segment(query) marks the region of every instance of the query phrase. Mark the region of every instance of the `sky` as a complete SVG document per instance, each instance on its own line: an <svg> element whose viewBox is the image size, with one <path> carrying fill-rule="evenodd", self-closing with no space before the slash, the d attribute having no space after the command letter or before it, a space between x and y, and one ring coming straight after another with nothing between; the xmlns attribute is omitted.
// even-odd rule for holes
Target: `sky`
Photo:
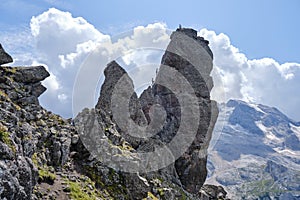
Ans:
<svg viewBox="0 0 300 200"><path fill-rule="evenodd" d="M102 54L96 64L103 68L112 57L119 58L119 62L129 67L142 65L143 69L132 70L131 74L137 87L141 87L150 82L155 73L155 66L149 63L159 62L158 55L165 48L169 41L170 30L174 30L180 25L196 29L201 36L210 41L210 46L214 54L214 70L212 74L215 84L212 96L219 101L225 101L232 98L264 104L278 108L294 120L300 121L300 114L296 109L300 101L299 89L300 77L300 43L299 36L300 2L296 0L283 1L277 0L263 0L241 1L237 0L219 1L176 1L164 0L139 1L133 0L127 1L115 0L102 2L94 0L87 1L79 0L12 0L8 1L0 0L0 11L2 16L0 20L0 42L3 46L13 57L15 61L12 65L29 65L42 64L47 67L51 75L44 83L48 89L40 98L41 104L56 113L61 114L65 117L72 117L72 102L74 87L74 83L82 65L91 52L97 50ZM141 52L131 50L145 47L158 49L155 51L145 50Z"/></svg>

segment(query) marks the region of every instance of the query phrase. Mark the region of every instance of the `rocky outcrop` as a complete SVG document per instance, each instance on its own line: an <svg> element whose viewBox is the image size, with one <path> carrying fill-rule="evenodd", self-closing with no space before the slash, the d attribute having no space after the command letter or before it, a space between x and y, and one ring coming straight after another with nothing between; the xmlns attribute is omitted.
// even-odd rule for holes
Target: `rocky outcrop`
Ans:
<svg viewBox="0 0 300 200"><path fill-rule="evenodd" d="M8 54L6 53L1 44L0 45L0 65L1 65L13 62L13 61L12 57Z"/></svg>
<svg viewBox="0 0 300 200"><path fill-rule="evenodd" d="M36 66L32 67L2 67L0 72L1 76L0 81L0 86L3 92L7 94L10 100L15 101L18 105L22 105L31 104L39 105L38 98L46 89L40 82L49 76L49 74L43 66Z"/></svg>
<svg viewBox="0 0 300 200"><path fill-rule="evenodd" d="M212 88L212 78L209 76L212 69L212 54L208 46L208 42L199 37L195 37L196 31L188 29L181 30L172 34L171 38L171 42L168 47L166 53L163 57L162 64L173 67L181 73L189 82L192 86L198 99L200 114L199 125L193 142L185 154L178 159L175 164L176 170L179 175L181 181L187 190L194 193L198 192L205 180L207 174L206 170L207 154L207 150L215 122L217 118L217 103L210 100L210 92ZM191 36L185 33L188 32L195 32L192 36L192 40L186 40L186 35ZM199 43L209 54L204 53L202 48L197 47ZM171 110L170 113L176 116L176 111ZM194 44L195 38L197 43ZM178 34L182 32L186 34ZM160 95L159 91L156 92Z"/></svg>
<svg viewBox="0 0 300 200"><path fill-rule="evenodd" d="M0 67L0 199L7 199L173 199L225 199L226 194L218 187L202 186L206 175L206 152L217 113L215 109L215 104L210 99L209 95L212 85L210 74L212 63L212 54L208 46L208 42L201 38L196 36L194 31L190 29L180 29L172 34L171 40L154 84L142 93L140 99L135 92L133 83L124 69L114 61L109 63L105 71L105 81L101 89L101 93L95 109L85 109L74 119L64 119L46 110L39 105L38 97L47 89L40 83L50 75L43 66L21 67ZM178 80L188 80L191 89L185 91L180 82L171 82L174 88L164 86L166 66L179 73ZM183 142L174 144L169 148L165 148L173 139L183 126L184 128L183 137L190 143L186 149L182 147ZM128 112L125 118L131 123L129 127L119 122L114 113L120 111L124 105ZM86 137L92 136L93 142L102 142L92 151L85 141ZM160 130L149 136L143 134L143 128L148 126L153 130ZM193 100L191 104L187 104L187 110L181 105L184 101L183 94ZM143 166L147 157L140 156L154 151L154 159L148 159L147 165ZM121 170L129 159L135 165L127 165L128 171ZM8 57L0 57L0 63L8 63ZM108 156L106 160L99 160L98 153ZM114 87L119 84L120 95ZM162 119L166 119L163 124L158 123ZM191 40L191 44L186 44L187 39ZM165 114L161 114L161 108L165 110ZM156 152L161 148L166 151ZM125 114L119 112L121 118ZM191 138L190 131L195 134ZM157 164L164 167L157 168ZM155 107L158 103L162 106ZM199 115L195 118L195 113Z"/></svg>
<svg viewBox="0 0 300 200"><path fill-rule="evenodd" d="M227 199L226 197L227 193L224 189L224 188L220 186L211 185L205 184L200 190L200 198L204 200L208 200L215 199L222 200Z"/></svg>
<svg viewBox="0 0 300 200"><path fill-rule="evenodd" d="M42 192L45 185L53 184L55 180L60 180L59 171L64 171L60 169L69 162L70 158L69 156L72 136L75 135L74 127L70 126L70 121L64 119L46 110L39 105L38 97L47 89L40 82L50 75L43 66L34 66L32 67L0 67L0 147L1 151L0 156L0 199L43 199L49 197L54 197L59 195L50 190Z"/></svg>
<svg viewBox="0 0 300 200"><path fill-rule="evenodd" d="M104 72L105 78L95 110L86 110L78 115L74 121L80 135L92 134L88 137L96 139L100 135L98 142L91 140L84 145L97 149L97 142L101 146L109 146L110 150L106 151L107 157L103 156L102 150L95 150L92 161L84 161L85 165L91 166L96 162L98 167L88 171L81 165L82 170L88 173L95 172L99 176L103 176L105 161L99 162L104 159L118 157L122 162L114 166L119 179L121 176L126 189L125 194L132 199L144 199L147 195L141 186L155 195L161 197L157 192L160 188L146 186L157 179L167 190L172 191L173 196L165 199L172 199L181 196L174 191L181 191L190 198L199 200L200 194L205 197L204 193L199 192L205 180L207 173L206 169L207 149L218 113L216 103L210 100L210 91L213 85L210 75L212 68L212 54L208 46L208 42L196 35L196 31L189 29L179 29L171 35L171 41L162 59L161 65L153 85L144 91L139 99L134 91L133 83L124 69L114 61L108 64ZM136 173L128 173L118 167L126 165L126 159L135 160L141 167L143 159L140 153L153 153L158 149L169 144L182 128L180 126L184 127L183 138L190 142L187 148L179 155L179 149L184 149L180 141L168 150L171 156L176 158L176 162L165 166L156 171L151 170L147 173L132 164L131 168L137 169ZM165 117L165 121L160 130L150 137L144 137L142 128L136 133L134 128L135 124L143 126L153 124L156 118L162 118ZM154 115L153 106L160 104L166 112L166 116ZM186 96L194 100L185 105ZM124 123L119 119L126 112L130 113L123 118ZM132 188L140 188L133 191L127 183L133 184ZM159 162L163 163L165 158L162 154ZM153 163L157 164L155 159L151 161L149 169ZM114 163L112 158L109 164ZM186 86L183 81L187 80ZM80 156L80 160L85 159ZM198 112L192 111L198 109ZM194 135L190 135L192 131Z"/></svg>
<svg viewBox="0 0 300 200"><path fill-rule="evenodd" d="M175 168L181 183L186 190L192 193L198 193L205 180L207 173L206 169L207 155L207 150L215 122L218 114L216 102L210 101L210 91L212 88L212 78L209 76L212 69L212 53L208 46L208 42L202 38L197 36L197 32L191 29L181 28L171 34L171 41L162 59L162 64L158 72L157 77L152 87L145 90L141 97L142 106L148 120L148 115L149 107L158 103L163 106L167 113L167 122L164 126L163 130L158 134L161 141L168 143L174 136L180 127L183 119L181 118L183 106L178 102L178 97L174 92L159 84L170 75L168 67L175 70L180 73L175 75L169 80L175 88L179 88L181 95L191 95L185 89L181 87L182 82L175 80L180 80L180 76L184 77L192 87L197 100L196 100L200 109L199 114L201 117L198 122L194 122L195 116L191 116L185 120L197 124L195 137L191 144L184 154L177 159L175 163ZM191 104L188 108L196 109Z"/></svg>

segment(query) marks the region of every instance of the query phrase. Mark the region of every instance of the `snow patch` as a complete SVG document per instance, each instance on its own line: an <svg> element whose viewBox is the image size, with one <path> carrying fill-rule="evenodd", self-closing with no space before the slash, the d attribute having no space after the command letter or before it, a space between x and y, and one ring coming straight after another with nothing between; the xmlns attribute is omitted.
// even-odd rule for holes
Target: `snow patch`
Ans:
<svg viewBox="0 0 300 200"><path fill-rule="evenodd" d="M268 145L274 144L278 144L283 142L283 139L281 139L277 137L272 132L272 128L268 128L263 125L261 121L257 121L256 124L260 130L261 129L265 134L264 143Z"/></svg>
<svg viewBox="0 0 300 200"><path fill-rule="evenodd" d="M296 126L290 123L291 129L295 134L298 138L300 141L300 126Z"/></svg>
<svg viewBox="0 0 300 200"><path fill-rule="evenodd" d="M273 148L275 151L281 154L288 156L292 156L299 155L300 152L299 151L295 151L288 149L283 149L279 147L277 148Z"/></svg>
<svg viewBox="0 0 300 200"><path fill-rule="evenodd" d="M261 113L267 114L261 109L261 107L260 109L258 105L253 103L249 103L248 105L253 108L257 111Z"/></svg>

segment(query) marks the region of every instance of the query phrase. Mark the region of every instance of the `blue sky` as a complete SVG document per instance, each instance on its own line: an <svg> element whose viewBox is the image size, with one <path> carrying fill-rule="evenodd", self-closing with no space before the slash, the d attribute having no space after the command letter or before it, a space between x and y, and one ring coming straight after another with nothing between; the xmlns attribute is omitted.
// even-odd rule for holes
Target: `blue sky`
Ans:
<svg viewBox="0 0 300 200"><path fill-rule="evenodd" d="M295 107L300 102L297 87L300 83L300 42L299 38L300 28L299 24L300 16L300 1L296 0L283 1L277 0L253 0L245 1L235 0L219 1L215 0L205 1L175 1L168 0L160 1L114 0L102 2L97 0L11 0L7 1L1 0L0 9L1 14L0 27L0 41L4 47L14 58L16 65L45 64L52 75L45 83L48 89L46 94L41 97L41 103L47 108L66 117L70 116L72 86L79 64L90 51L88 47L98 43L102 44L106 39L124 32L131 31L135 38L146 37L142 43L144 44L150 39L160 38L163 45L167 44L165 29L174 30L180 24L185 27L191 27L210 40L211 47L214 52L216 68L220 71L227 98L243 99L277 107L296 120L300 121L300 115ZM133 46L141 43L137 41L130 41ZM116 46L120 45L124 48L125 39L122 44L113 44ZM75 20L80 17L85 20ZM59 23L61 19L66 23ZM141 60L141 56L134 58ZM220 88L217 82L216 88ZM215 82L219 81L215 77ZM54 106L53 102L58 102Z"/></svg>
<svg viewBox="0 0 300 200"><path fill-rule="evenodd" d="M272 57L281 63L286 62L300 62L300 42L299 38L300 28L299 24L300 16L300 1L296 0L290 0L286 1L280 0L254 0L244 1L236 0L220 1L216 0L204 1L193 1L189 0L181 1L168 0L160 1L156 0L146 1L131 0L127 1L119 0L104 1L90 0L91 1L79 0L74 1L66 0L13 0L7 1L1 0L0 11L2 14L0 25L2 30L8 29L12 26L28 26L31 17L39 14L51 7L55 7L61 10L70 12L75 16L82 16L97 28L108 34L115 34L119 32L125 31L137 25L144 25L155 22L165 22L169 28L173 29L177 27L179 23L185 26L197 28L206 28L229 35L233 44L238 47L242 52L246 52L249 58Z"/></svg>

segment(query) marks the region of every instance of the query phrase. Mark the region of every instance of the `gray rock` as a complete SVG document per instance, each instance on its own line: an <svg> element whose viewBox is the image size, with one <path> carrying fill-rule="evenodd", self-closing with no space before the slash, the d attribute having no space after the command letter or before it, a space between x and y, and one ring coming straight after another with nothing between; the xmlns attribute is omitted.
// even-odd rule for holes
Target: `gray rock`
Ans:
<svg viewBox="0 0 300 200"><path fill-rule="evenodd" d="M58 141L54 141L51 149L52 161L54 166L60 165L58 164L60 163L62 154L61 149L61 143Z"/></svg>
<svg viewBox="0 0 300 200"><path fill-rule="evenodd" d="M50 75L43 66L28 67L0 67L0 119L3 130L9 132L8 136L4 134L0 142L0 199L69 199L72 192L69 181L73 183L94 199L95 194L100 199L154 199L201 199L199 192L206 175L206 152L217 113L214 109L215 105L210 99L209 94L213 85L210 73L212 66L212 55L207 42L191 29L180 29L172 34L168 50L172 50L173 54L167 51L162 59L162 65L169 65L187 79L195 92L196 99L194 104L187 106L190 113L194 113L194 109L198 107L202 119L194 120L193 115L182 117L182 108L176 95L166 88L160 86L159 81L166 76L161 67L153 86L148 88L139 99L134 90L133 82L124 69L114 61L109 63L105 71L105 81L101 88L101 93L95 109L85 109L73 120L66 120L46 110L39 105L38 97L47 89L40 82ZM190 147L186 149L174 164L174 158L171 163L159 170L149 172L131 173L116 170L123 166L124 160L135 161L128 167L139 170L142 159L134 153L150 152L172 141L180 125L182 118L191 125L196 124L194 132L196 136L190 140ZM150 125L165 118L165 123L150 137L143 135L140 131L133 132L126 125L117 123L117 119L113 112L119 108L126 108L129 114L127 118L134 122L130 125ZM173 149L162 153L162 159L157 160L153 159L147 161L147 165L167 162L169 157L173 158L177 149L183 149L180 142L174 145ZM114 90L120 79L124 80L117 102L113 101ZM94 149L90 152L86 149L90 146L83 144L84 138L91 136L91 145ZM172 85L183 90L182 94L186 94L182 84L178 83ZM166 116L157 114L162 106L166 112ZM186 37L192 39L191 44L185 44ZM156 104L160 104L159 110L150 108ZM111 164L112 160L116 161L113 169L107 165ZM100 160L96 159L95 153L100 153ZM191 128L186 126L185 132L190 132ZM192 60L187 60L188 55L192 55ZM84 135L87 131L92 135ZM185 135L187 140L191 137Z"/></svg>
<svg viewBox="0 0 300 200"><path fill-rule="evenodd" d="M135 93L133 83L126 72L119 64L114 61L108 64L104 72L105 76L105 80L102 86L96 109L98 116L92 111L85 110L75 118L75 125L80 134L87 134L83 132L89 129L89 125L97 123L104 130L111 146L120 146L124 140L134 151L143 152L149 152L153 151L158 147L171 142L176 135L181 125L181 120L185 120L186 124L193 125L189 122L194 122L195 126L190 127L185 125L185 132L190 132L194 131L195 138L189 138L190 134L185 137L190 140L190 145L182 155L179 155L177 161L169 166L156 172L141 174L144 177L139 180L134 175L121 172L118 174L124 178L126 189L125 193L133 198L144 198L143 194L149 189L145 186L146 190L141 190L140 185L146 184L155 177L162 177L167 182L177 184L183 187L188 196L197 195L206 178L207 173L206 169L207 151L212 132L218 113L216 103L210 100L210 92L213 85L210 75L212 68L212 54L208 46L208 42L196 35L196 31L189 29L181 29L173 33L171 37L171 41L162 59L162 64L158 72L157 77L153 85L143 92L139 99ZM161 117L156 115L152 119L150 114L151 107L156 104L160 104L166 111L166 120L161 129L149 138L142 138L142 135L132 136L128 135L133 133L128 131L126 125L117 123L114 111L115 107L127 106L130 114L129 119L140 125L151 124L151 120ZM92 168L105 180L107 179L105 169L102 163L90 159L83 161L81 156L79 160L89 166L98 166ZM185 118L182 117L183 108L179 102L183 100L175 94L186 96L195 95L193 104L185 105L190 115L184 115ZM182 76L187 80L195 93L190 93L186 91L183 83L179 81ZM164 80L173 81L170 86L176 89L177 93L168 88L161 85ZM180 75L170 77L167 66L178 72ZM183 149L180 142L172 150L173 155L178 155L178 149ZM118 92L117 88L121 91L118 97L118 102L114 102L114 92ZM198 117L196 121L193 114L195 109L199 109ZM99 128L94 127L92 132L95 133L95 137L104 133L96 133ZM119 81L124 81L122 85L118 85ZM115 198L122 198L122 196L115 196ZM123 102L123 98L128 100ZM119 115L124 114L119 111ZM122 149L119 155L122 155ZM107 182L106 185L112 184ZM142 180L143 183L138 183Z"/></svg>
<svg viewBox="0 0 300 200"><path fill-rule="evenodd" d="M126 74L126 71L122 68L120 66L117 62L113 61L112 62L108 64L104 71L105 79L105 80L101 88L100 96L97 103L96 108L105 111L106 113L110 113L111 111L111 100L112 94L114 90L114 87L122 76Z"/></svg>
<svg viewBox="0 0 300 200"><path fill-rule="evenodd" d="M37 83L41 81L42 81L49 76L50 76L49 72L42 66L34 66L32 67L15 67L16 72L15 72L14 76L14 80L18 82L27 83Z"/></svg>
<svg viewBox="0 0 300 200"><path fill-rule="evenodd" d="M33 96L38 97L47 90L46 89L39 81L38 83L34 84L32 90L32 92Z"/></svg>
<svg viewBox="0 0 300 200"><path fill-rule="evenodd" d="M61 146L61 164L63 165L68 161L69 157L71 142L71 138L69 137L65 137L65 139Z"/></svg>
<svg viewBox="0 0 300 200"><path fill-rule="evenodd" d="M36 67L0 67L1 81L0 90L0 130L1 134L0 143L0 199L33 199L33 188L37 185L39 177L39 171L44 170L42 173L45 180L49 179L50 173L55 173L55 171L50 171L53 167L49 166L52 162L54 167L62 166L68 161L71 142L71 136L75 130L60 117L46 111L39 105L38 96L46 90L40 82L50 75L41 65Z"/></svg>
<svg viewBox="0 0 300 200"><path fill-rule="evenodd" d="M0 65L9 63L13 62L13 60L11 56L7 53L6 53L1 44L0 45Z"/></svg>
<svg viewBox="0 0 300 200"><path fill-rule="evenodd" d="M0 157L3 159L11 160L15 157L14 156L12 149L6 144L2 142L0 142Z"/></svg>
<svg viewBox="0 0 300 200"><path fill-rule="evenodd" d="M207 184L205 185L203 185L200 191L200 198L204 200L211 200L209 199L222 200L227 199L226 197L227 193L222 186L209 185Z"/></svg>
<svg viewBox="0 0 300 200"><path fill-rule="evenodd" d="M194 140L189 148L175 163L175 167L180 180L185 189L193 193L197 193L204 182L206 178L207 172L206 168L207 152L208 145L211 138L213 128L218 115L217 104L210 100L210 91L213 85L210 75L212 68L212 54L207 42L202 38L197 37L197 31L190 29L181 28L171 34L171 40L163 57L160 68L153 86L144 91L140 98L141 105L149 122L149 109L153 104L158 103L164 107L167 113L167 122L164 126L164 129L158 134L161 141L168 143L174 138L181 125L182 106L180 105L178 96L169 89L160 85L160 82L166 80L172 81L175 88L181 88L183 84L179 82L180 76L184 76L194 90L199 106L201 119L199 119L197 132ZM169 68L174 69L179 73L179 75L174 74L170 79ZM180 94L181 96L189 96L190 94L182 88ZM192 105L188 105L188 109L193 110L197 108ZM185 121L195 121L191 115L189 119L185 119Z"/></svg>

